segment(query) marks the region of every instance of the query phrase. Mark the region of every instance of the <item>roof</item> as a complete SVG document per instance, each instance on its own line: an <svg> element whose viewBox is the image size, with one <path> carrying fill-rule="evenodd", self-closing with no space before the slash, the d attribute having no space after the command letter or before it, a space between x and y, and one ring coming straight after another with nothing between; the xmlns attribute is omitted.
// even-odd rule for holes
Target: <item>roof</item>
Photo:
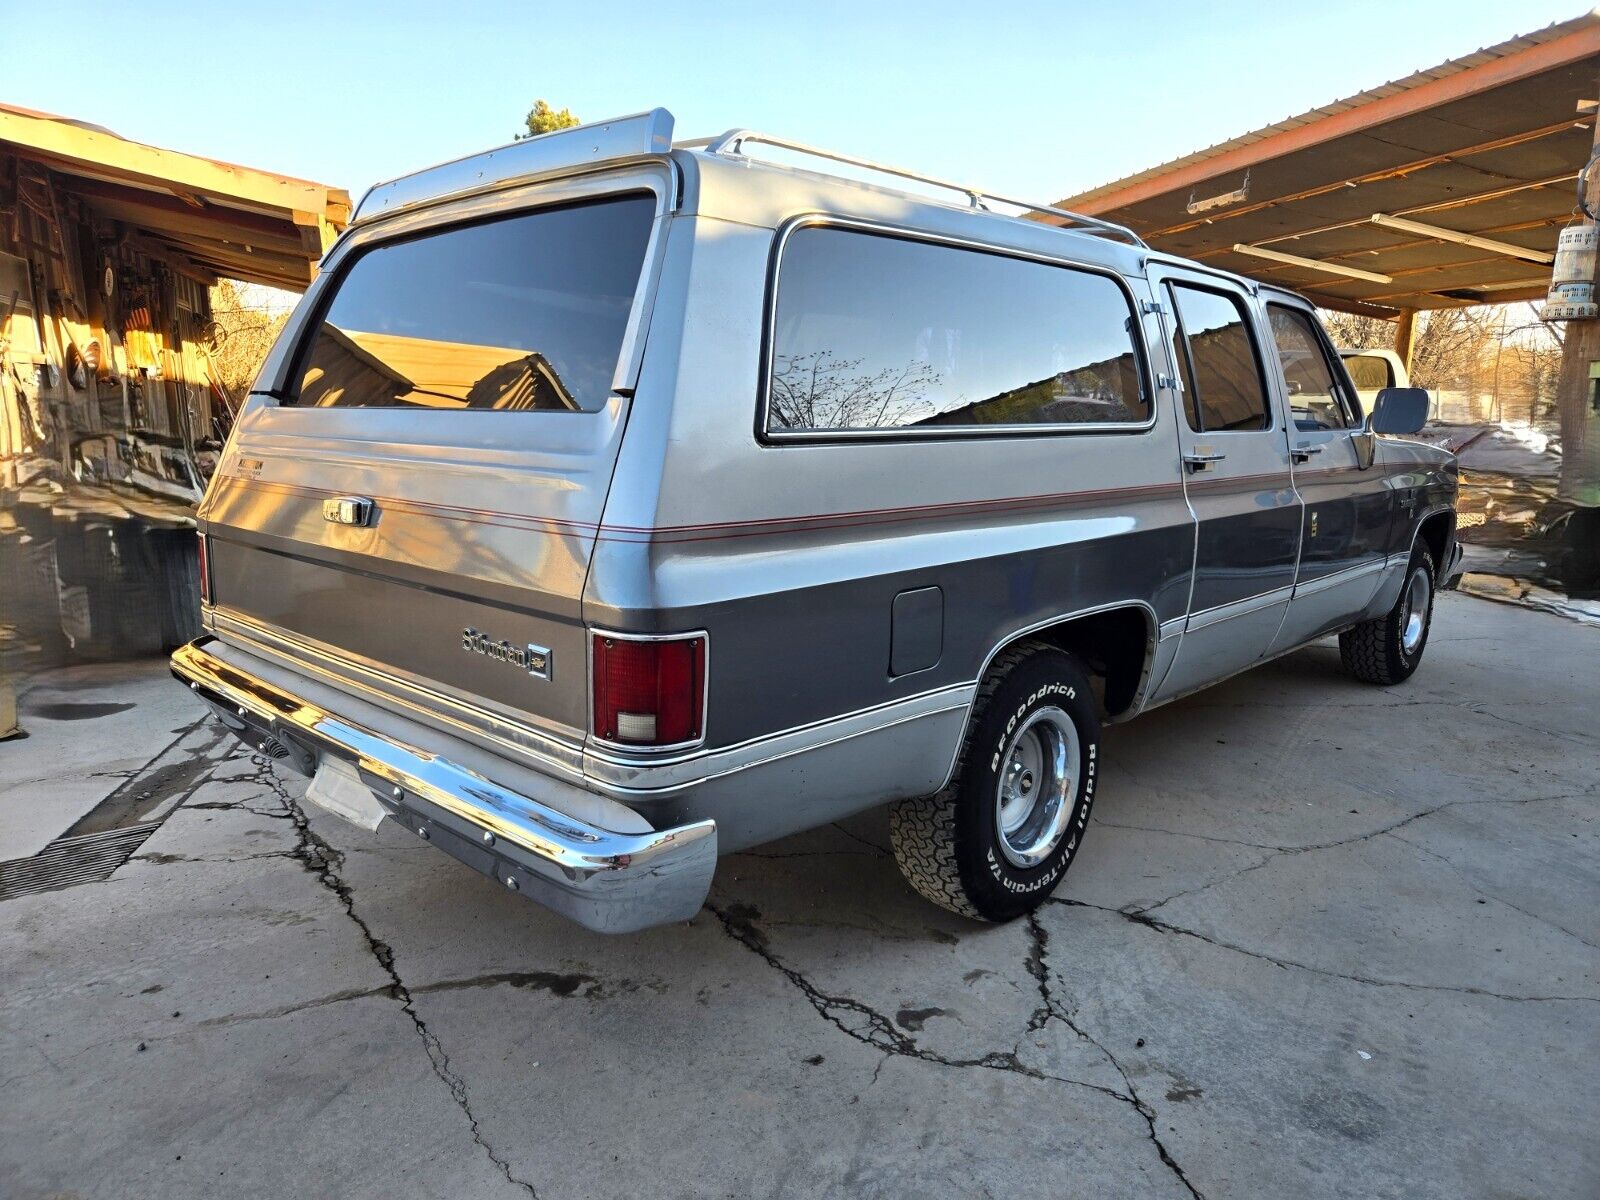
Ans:
<svg viewBox="0 0 1600 1200"><path fill-rule="evenodd" d="M89 123L0 103L0 148L42 163L98 214L136 227L194 265L198 272L299 290L309 285L326 245L349 221L350 197L345 189L136 142Z"/></svg>
<svg viewBox="0 0 1600 1200"><path fill-rule="evenodd" d="M1129 225L1155 247L1297 290L1332 307L1390 316L1401 308L1431 308L1532 298L1545 294L1558 230L1573 218L1575 179L1590 155L1595 111L1578 105L1600 94L1600 10L1447 62L1065 199L1060 206ZM1318 262L1322 269L1268 255Z"/></svg>

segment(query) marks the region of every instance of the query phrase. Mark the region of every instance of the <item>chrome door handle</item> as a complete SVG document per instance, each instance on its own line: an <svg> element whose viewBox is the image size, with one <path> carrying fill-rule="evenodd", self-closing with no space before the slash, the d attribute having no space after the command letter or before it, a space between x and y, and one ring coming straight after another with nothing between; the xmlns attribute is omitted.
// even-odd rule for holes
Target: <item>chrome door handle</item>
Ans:
<svg viewBox="0 0 1600 1200"><path fill-rule="evenodd" d="M1307 462L1312 457L1324 452L1325 446L1321 445L1305 445L1291 448L1291 458L1296 462Z"/></svg>
<svg viewBox="0 0 1600 1200"><path fill-rule="evenodd" d="M1211 464L1222 461L1227 457L1224 453L1191 453L1182 455L1182 460L1191 473L1203 470Z"/></svg>

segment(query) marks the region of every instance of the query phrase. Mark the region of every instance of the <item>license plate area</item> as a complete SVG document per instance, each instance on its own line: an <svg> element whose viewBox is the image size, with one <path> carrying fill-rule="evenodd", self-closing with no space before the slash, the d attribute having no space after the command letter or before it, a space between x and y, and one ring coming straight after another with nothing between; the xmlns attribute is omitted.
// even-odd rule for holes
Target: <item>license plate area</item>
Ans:
<svg viewBox="0 0 1600 1200"><path fill-rule="evenodd" d="M359 776L354 766L330 754L322 754L305 797L320 808L370 832L375 831L388 814Z"/></svg>

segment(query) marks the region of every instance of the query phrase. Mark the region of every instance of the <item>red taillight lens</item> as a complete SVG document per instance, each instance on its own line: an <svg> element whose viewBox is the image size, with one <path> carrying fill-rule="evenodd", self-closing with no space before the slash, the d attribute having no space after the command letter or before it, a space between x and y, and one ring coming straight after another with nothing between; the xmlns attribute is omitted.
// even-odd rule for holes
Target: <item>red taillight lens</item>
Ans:
<svg viewBox="0 0 1600 1200"><path fill-rule="evenodd" d="M207 536L203 533L198 533L198 574L200 599L203 604L211 604L211 578L209 562Z"/></svg>
<svg viewBox="0 0 1600 1200"><path fill-rule="evenodd" d="M593 635L594 725L596 736L609 741L647 746L667 746L699 740L703 734L702 719L705 692L706 638L702 635L662 640L640 641L598 633Z"/></svg>

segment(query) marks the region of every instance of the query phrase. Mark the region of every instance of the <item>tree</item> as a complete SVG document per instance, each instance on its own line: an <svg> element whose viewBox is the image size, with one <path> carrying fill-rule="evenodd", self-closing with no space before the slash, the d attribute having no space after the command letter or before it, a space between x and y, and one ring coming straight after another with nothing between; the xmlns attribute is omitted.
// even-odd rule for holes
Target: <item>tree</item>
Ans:
<svg viewBox="0 0 1600 1200"><path fill-rule="evenodd" d="M213 286L210 293L212 324L203 340L210 363L212 378L224 391L231 406L242 402L268 353L287 322L295 297L275 289L223 279Z"/></svg>
<svg viewBox="0 0 1600 1200"><path fill-rule="evenodd" d="M553 109L546 100L541 98L536 100L534 105L525 118L526 132L517 135L517 141L576 126L582 123L567 108Z"/></svg>
<svg viewBox="0 0 1600 1200"><path fill-rule="evenodd" d="M1341 348L1374 349L1393 349L1395 340L1395 326L1391 320L1324 309L1319 314L1332 340Z"/></svg>

